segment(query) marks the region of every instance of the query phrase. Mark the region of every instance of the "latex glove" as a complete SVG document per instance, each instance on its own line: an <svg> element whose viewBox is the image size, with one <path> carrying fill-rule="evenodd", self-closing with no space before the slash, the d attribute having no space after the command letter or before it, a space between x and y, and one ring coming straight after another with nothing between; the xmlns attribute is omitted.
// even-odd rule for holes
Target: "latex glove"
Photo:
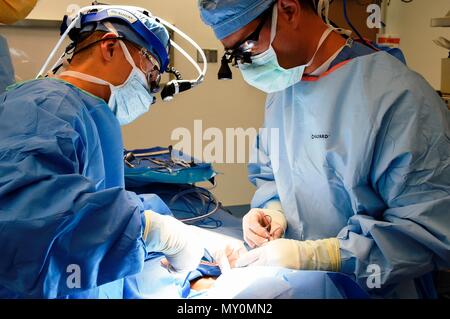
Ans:
<svg viewBox="0 0 450 319"><path fill-rule="evenodd" d="M330 239L311 241L300 241L285 239L280 239L270 242L259 248L255 249L240 257L236 264L237 267L255 266L270 266L283 267L298 270L308 270L331 271L336 272L340 271L340 265L341 263L339 241L335 238Z"/></svg>
<svg viewBox="0 0 450 319"><path fill-rule="evenodd" d="M236 267L236 263L238 259L242 256L248 252L242 241L233 240L227 243L219 249L214 250L211 254L223 273L225 273L232 269Z"/></svg>
<svg viewBox="0 0 450 319"><path fill-rule="evenodd" d="M152 211L145 211L146 225L144 231L143 238L146 243L148 251L155 252L160 252L164 254L173 269L178 272L189 271L193 270L197 268L204 253L204 247L194 234L194 227L186 225L180 221L172 217L158 214Z"/></svg>
<svg viewBox="0 0 450 319"><path fill-rule="evenodd" d="M36 4L38 0L0 0L0 23L11 24L23 19L29 14Z"/></svg>
<svg viewBox="0 0 450 319"><path fill-rule="evenodd" d="M287 222L283 212L282 213L281 205L278 201L267 204L266 209L258 209L256 208L249 211L243 218L243 227L244 239L251 248L259 247L271 240L273 240L283 237L287 227Z"/></svg>
<svg viewBox="0 0 450 319"><path fill-rule="evenodd" d="M209 252L221 269L222 273L225 273L235 266L236 261L240 258L241 255L245 254L247 250L242 240L238 240L234 238L208 230L196 227L196 237L205 245L205 249Z"/></svg>

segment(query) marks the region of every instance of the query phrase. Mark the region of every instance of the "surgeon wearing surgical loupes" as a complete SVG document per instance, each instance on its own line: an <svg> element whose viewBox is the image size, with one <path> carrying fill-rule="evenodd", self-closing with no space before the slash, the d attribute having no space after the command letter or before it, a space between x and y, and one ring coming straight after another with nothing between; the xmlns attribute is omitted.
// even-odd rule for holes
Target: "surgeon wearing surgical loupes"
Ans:
<svg viewBox="0 0 450 319"><path fill-rule="evenodd" d="M436 93L425 80L389 54L373 50L370 46L352 41L341 35L346 30L337 30L327 23L328 1L285 0L199 0L199 7L202 20L211 27L228 52L222 61L236 63L245 81L268 94L265 110L265 128L270 128L259 135L249 169L249 179L257 188L252 203L253 209L243 218L244 238L253 249L237 261L237 266L280 266L294 269L342 272L351 276L374 297L395 298L435 297L432 272L450 267L450 115ZM279 143L275 146L269 133L278 130ZM219 78L229 73L223 63ZM317 14L325 12L324 20Z"/></svg>
<svg viewBox="0 0 450 319"><path fill-rule="evenodd" d="M195 269L204 253L204 247L193 239L191 226L185 225L174 218L157 214L169 210L157 196L149 195L138 196L124 189L123 162L123 147L120 125L128 124L148 111L158 87L161 74L168 66L169 34L161 19L155 18L144 9L114 6L110 7L99 6L85 9L71 22L65 34L70 33L74 45L68 48L69 59L61 59L53 70L62 69L58 74L18 84L0 97L0 249L0 297L53 298L121 298L125 295L127 277L141 271L147 252L162 252L167 258L173 270L182 272Z"/></svg>

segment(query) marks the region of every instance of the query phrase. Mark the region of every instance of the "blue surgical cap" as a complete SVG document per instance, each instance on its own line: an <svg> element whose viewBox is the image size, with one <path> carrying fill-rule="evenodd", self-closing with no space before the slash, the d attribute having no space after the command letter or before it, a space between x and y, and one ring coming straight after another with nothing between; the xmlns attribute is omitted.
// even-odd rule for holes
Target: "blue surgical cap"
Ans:
<svg viewBox="0 0 450 319"><path fill-rule="evenodd" d="M102 31L107 32L111 31L103 22L109 21L116 30L120 36L124 37L127 40L132 42L138 46L149 49L152 54L158 59L161 64L162 61L156 51L152 49L152 43L148 43L125 22L119 19L110 18L112 19L106 19L100 22L87 24L80 29L80 34L86 33L90 33L94 31ZM167 50L168 50L170 38L167 29L153 17L149 17L139 12L133 12L139 19L160 41Z"/></svg>
<svg viewBox="0 0 450 319"><path fill-rule="evenodd" d="M198 0L198 4L202 20L213 29L217 38L221 40L232 34L245 26L255 19L273 4L277 0Z"/></svg>

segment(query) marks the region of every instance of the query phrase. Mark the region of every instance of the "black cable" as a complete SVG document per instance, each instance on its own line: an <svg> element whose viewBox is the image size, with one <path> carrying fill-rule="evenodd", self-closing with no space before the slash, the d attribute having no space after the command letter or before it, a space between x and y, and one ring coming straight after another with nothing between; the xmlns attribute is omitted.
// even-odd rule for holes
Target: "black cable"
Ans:
<svg viewBox="0 0 450 319"><path fill-rule="evenodd" d="M359 32L353 25L350 20L348 16L347 9L347 0L343 0L344 16L345 19L347 23L350 27L357 35L361 40L361 41L365 42L365 40Z"/></svg>
<svg viewBox="0 0 450 319"><path fill-rule="evenodd" d="M347 23L350 27L355 33L358 36L362 43L376 51L378 51L380 50L375 47L368 41L364 38L362 36L359 32L354 26L351 22L348 16L347 9L347 0L343 0L344 16L345 19Z"/></svg>
<svg viewBox="0 0 450 319"><path fill-rule="evenodd" d="M179 80L183 80L183 78L180 72L172 66L168 66L166 72L170 73L174 75L175 75L176 79Z"/></svg>
<svg viewBox="0 0 450 319"><path fill-rule="evenodd" d="M170 209L175 212L180 212L189 214L193 216L188 218L177 218L184 223L201 223L196 226L210 228L216 228L221 227L222 223L221 221L211 218L212 215L216 213L221 209L222 205L211 192L201 187L189 185L189 188L182 190L172 197L168 203L169 207L173 207L176 201L182 200L188 209L189 210L177 209ZM199 211L189 199L191 196L193 200L201 201L201 206L205 210ZM212 221L216 226L209 226L205 221L207 220ZM210 210L211 205L215 206Z"/></svg>

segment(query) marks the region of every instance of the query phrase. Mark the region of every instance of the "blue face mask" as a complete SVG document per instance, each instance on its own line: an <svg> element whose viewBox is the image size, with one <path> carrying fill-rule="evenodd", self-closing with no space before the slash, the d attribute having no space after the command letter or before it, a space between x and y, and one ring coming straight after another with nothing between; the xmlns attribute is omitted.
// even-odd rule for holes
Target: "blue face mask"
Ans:
<svg viewBox="0 0 450 319"><path fill-rule="evenodd" d="M279 65L276 53L272 45L276 34L277 20L277 7L275 4L273 11L271 30L270 46L268 50L260 54L251 57L252 60L252 64L239 64L239 68L245 81L249 84L267 93L272 93L284 90L300 81L306 68L311 65L319 49L327 37L334 30L330 29L325 31L320 40L316 51L309 63L289 69L285 69Z"/></svg>
<svg viewBox="0 0 450 319"><path fill-rule="evenodd" d="M127 80L121 85L115 86L108 82L90 75L74 71L67 71L60 73L63 75L78 78L90 82L102 85L107 85L110 87L111 93L108 105L111 110L114 114L121 125L126 125L132 122L139 117L147 112L152 104L154 104L155 99L151 93L145 75L135 64L127 48L120 40L119 42L126 58L133 68Z"/></svg>

